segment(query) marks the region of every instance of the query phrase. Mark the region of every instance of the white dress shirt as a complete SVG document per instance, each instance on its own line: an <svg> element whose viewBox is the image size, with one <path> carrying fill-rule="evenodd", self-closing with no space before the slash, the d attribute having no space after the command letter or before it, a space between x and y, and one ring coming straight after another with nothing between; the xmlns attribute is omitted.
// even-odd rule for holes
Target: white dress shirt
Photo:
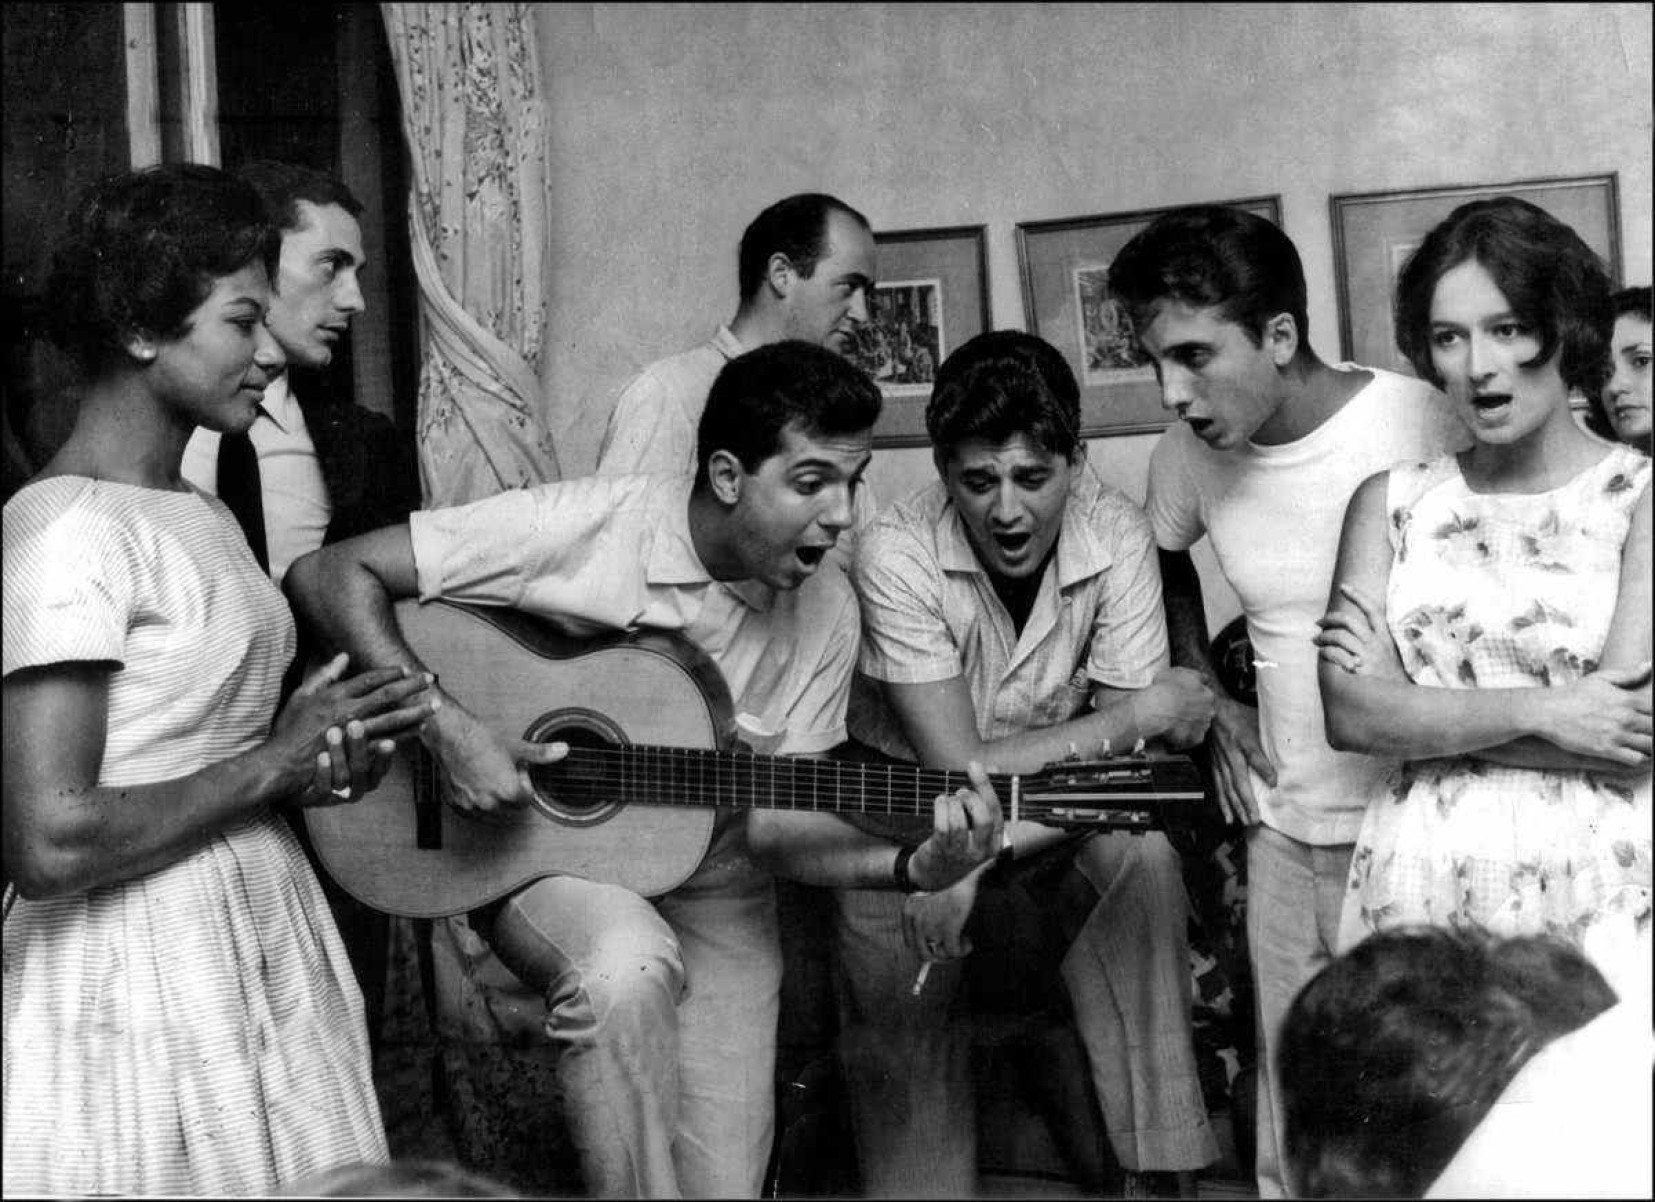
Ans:
<svg viewBox="0 0 1655 1202"><path fill-rule="evenodd" d="M316 451L300 407L284 374L266 387L260 413L249 433L258 458L271 577L279 584L289 566L302 555L321 547L331 516L331 507ZM220 433L198 426L186 447L181 471L185 479L213 495L218 495L217 467Z"/></svg>

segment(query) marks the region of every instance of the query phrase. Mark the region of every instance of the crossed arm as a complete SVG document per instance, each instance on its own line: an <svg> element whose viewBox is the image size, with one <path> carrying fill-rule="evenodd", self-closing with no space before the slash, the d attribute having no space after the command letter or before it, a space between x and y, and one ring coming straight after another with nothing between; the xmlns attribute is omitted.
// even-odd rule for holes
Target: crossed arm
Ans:
<svg viewBox="0 0 1655 1202"><path fill-rule="evenodd" d="M1622 556L1620 587L1599 669L1576 682L1549 688L1448 689L1417 685L1405 675L1386 626L1382 598L1386 596L1393 554L1387 531L1386 473L1380 473L1363 482L1347 510L1333 590L1319 636L1319 671L1329 742L1338 749L1414 760L1466 755L1517 766L1619 773L1648 771L1651 752L1650 628L1651 506L1647 488L1637 503Z"/></svg>

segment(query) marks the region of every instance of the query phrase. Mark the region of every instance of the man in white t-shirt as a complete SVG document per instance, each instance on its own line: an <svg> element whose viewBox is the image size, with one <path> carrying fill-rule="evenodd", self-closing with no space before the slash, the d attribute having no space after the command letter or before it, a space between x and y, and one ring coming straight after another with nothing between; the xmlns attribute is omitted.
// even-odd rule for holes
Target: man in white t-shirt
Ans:
<svg viewBox="0 0 1655 1202"><path fill-rule="evenodd" d="M1208 738L1216 785L1228 818L1248 827L1248 940L1256 986L1259 1071L1257 1177L1261 1197L1283 1196L1279 1090L1273 1063L1280 1021L1296 992L1332 955L1351 850L1383 762L1331 749L1325 735L1313 638L1326 607L1346 502L1366 476L1399 460L1432 457L1466 442L1464 429L1428 384L1386 370L1322 362L1308 343L1304 270L1291 240L1269 221L1238 209L1208 205L1165 214L1131 240L1110 267L1110 291L1126 304L1161 385L1164 406L1180 419L1153 451L1146 507L1159 546L1173 662L1212 673L1199 581L1186 551L1205 534L1246 615L1260 699L1257 711L1228 699L1222 690Z"/></svg>

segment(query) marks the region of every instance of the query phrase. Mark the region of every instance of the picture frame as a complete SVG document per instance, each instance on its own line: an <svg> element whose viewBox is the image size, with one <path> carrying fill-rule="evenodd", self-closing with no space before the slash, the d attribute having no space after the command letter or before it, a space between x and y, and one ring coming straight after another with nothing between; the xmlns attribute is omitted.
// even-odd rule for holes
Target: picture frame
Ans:
<svg viewBox="0 0 1655 1202"><path fill-rule="evenodd" d="M1340 328L1340 355L1344 361L1416 374L1396 346L1392 305L1397 277L1407 257L1429 230L1464 202L1509 194L1531 201L1574 228L1594 251L1603 256L1616 282L1622 273L1617 172L1593 175L1550 178L1481 185L1462 185L1338 194L1329 197Z"/></svg>
<svg viewBox="0 0 1655 1202"><path fill-rule="evenodd" d="M1129 240L1162 214L1190 206L1182 205L1109 214L1019 223L1016 229L1023 298L1029 331L1052 343L1068 360L1080 385L1082 438L1155 433L1165 429L1173 419L1162 409L1160 389L1148 360L1136 349L1131 323L1119 301L1108 296L1107 271L1114 258ZM1281 225L1281 206L1279 194L1211 203L1244 209Z"/></svg>
<svg viewBox="0 0 1655 1202"><path fill-rule="evenodd" d="M884 402L874 433L874 447L929 446L923 419L937 366L966 340L990 328L986 225L875 232L879 277L870 300L869 320L857 331L858 342L844 353L879 382Z"/></svg>

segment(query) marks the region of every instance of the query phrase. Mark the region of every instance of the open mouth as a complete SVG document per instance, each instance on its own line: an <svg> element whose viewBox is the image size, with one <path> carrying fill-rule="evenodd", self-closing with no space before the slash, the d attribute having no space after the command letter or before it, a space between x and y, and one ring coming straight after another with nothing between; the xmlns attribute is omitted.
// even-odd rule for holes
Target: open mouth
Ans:
<svg viewBox="0 0 1655 1202"><path fill-rule="evenodd" d="M1198 437L1204 438L1212 425L1212 419L1196 418L1188 417L1184 419L1194 434Z"/></svg>
<svg viewBox="0 0 1655 1202"><path fill-rule="evenodd" d="M1008 558L1015 558L1023 552L1032 540L1032 534L1025 532L994 533L993 537L996 544Z"/></svg>
<svg viewBox="0 0 1655 1202"><path fill-rule="evenodd" d="M805 566L813 569L821 563L828 549L826 546L805 546L797 549L796 554L798 558Z"/></svg>
<svg viewBox="0 0 1655 1202"><path fill-rule="evenodd" d="M1511 404L1511 394L1499 394L1491 393L1477 395L1472 398L1473 406L1480 415L1493 415L1503 411Z"/></svg>

